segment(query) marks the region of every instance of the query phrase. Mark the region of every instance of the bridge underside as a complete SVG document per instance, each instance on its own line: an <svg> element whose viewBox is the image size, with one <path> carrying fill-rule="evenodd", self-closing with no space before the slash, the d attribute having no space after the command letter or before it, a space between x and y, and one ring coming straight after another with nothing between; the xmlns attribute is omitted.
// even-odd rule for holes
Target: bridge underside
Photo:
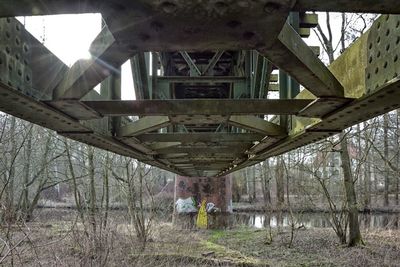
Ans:
<svg viewBox="0 0 400 267"><path fill-rule="evenodd" d="M103 28L91 45L92 59L79 61L69 68L27 32L15 18L0 19L0 110L56 131L61 135L120 154L135 158L143 162L186 176L221 176L296 148L331 136L350 126L400 107L400 60L400 17L395 15L382 15L369 30L328 67L319 60L314 49L306 45L302 40L317 23L317 16L306 11L344 11L349 12L400 13L400 6L396 0L371 1L330 0L322 1L301 0L219 1L139 0L135 1L113 0L104 1L50 0L24 1L5 0L0 2L0 17L97 12L101 13L104 19ZM131 101L121 100L120 66L130 59L134 81L136 100ZM101 83L100 94L92 89Z"/></svg>

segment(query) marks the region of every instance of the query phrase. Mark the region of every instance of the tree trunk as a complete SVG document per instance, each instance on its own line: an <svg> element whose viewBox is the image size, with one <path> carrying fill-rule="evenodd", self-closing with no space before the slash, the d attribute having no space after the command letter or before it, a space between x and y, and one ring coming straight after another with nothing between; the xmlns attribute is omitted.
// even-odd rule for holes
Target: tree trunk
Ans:
<svg viewBox="0 0 400 267"><path fill-rule="evenodd" d="M94 152L94 148L90 146L89 145L87 150L88 154L88 158L89 176L90 187L89 190L90 197L89 202L90 200L89 209L89 220L92 227L93 234L96 233L96 217L95 219L96 211L96 194L95 181Z"/></svg>
<svg viewBox="0 0 400 267"><path fill-rule="evenodd" d="M245 191L246 195L248 195L249 189L248 177L247 172L247 168L245 168L243 169L243 173L245 180L244 178L245 182Z"/></svg>
<svg viewBox="0 0 400 267"><path fill-rule="evenodd" d="M44 187L47 182L49 178L48 171L48 155L50 151L51 135L48 135L46 141L44 154L42 155L42 159L39 172L34 175L39 177L38 182L38 186L36 190L33 195L33 199L30 203L28 198L26 213L25 216L25 220L27 221L31 221L33 216L33 213L36 207L39 200ZM27 186L31 186L29 183Z"/></svg>
<svg viewBox="0 0 400 267"><path fill-rule="evenodd" d="M276 170L276 192L277 206L278 208L282 208L283 205L285 200L284 197L284 176L283 161L282 156L279 156L277 159Z"/></svg>
<svg viewBox="0 0 400 267"><path fill-rule="evenodd" d="M64 140L65 149L67 158L67 164L66 168L69 172L71 176L71 178L73 193L74 198L76 207L83 226L85 235L88 236L89 234L86 228L85 219L85 215L81 202L81 195L78 187L77 180L77 176L74 169L72 153L70 151L70 146L66 140Z"/></svg>
<svg viewBox="0 0 400 267"><path fill-rule="evenodd" d="M328 181L328 184L325 185L328 189L329 190L331 183L329 183L327 167L328 161L328 155L326 151L322 151L322 153L321 153L323 158L322 167L322 178L326 181ZM321 195L321 203L322 203L324 199L323 195Z"/></svg>
<svg viewBox="0 0 400 267"><path fill-rule="evenodd" d="M103 192L102 199L103 199L102 203L104 203L104 214L103 227L106 228L108 219L109 206L110 200L109 195L110 197L109 186L109 163L110 161L108 152L106 152L106 156L104 169L103 180Z"/></svg>
<svg viewBox="0 0 400 267"><path fill-rule="evenodd" d="M268 159L264 161L264 162L262 170L263 173L261 181L262 182L262 186L263 198L265 207L270 206L271 204L270 186L269 185L270 177L269 172L270 170L269 159Z"/></svg>
<svg viewBox="0 0 400 267"><path fill-rule="evenodd" d="M249 167L248 167L244 169L246 184L246 193L248 197L248 200L251 204L252 202L252 198L250 182Z"/></svg>
<svg viewBox="0 0 400 267"><path fill-rule="evenodd" d="M17 148L15 132L16 132L16 118L12 116L11 115L10 134L11 141L10 158L10 164L8 172L8 177L6 183L6 201L5 205L6 207L6 211L5 218L7 222L13 222L15 219L14 195L15 177L15 163L17 155Z"/></svg>
<svg viewBox="0 0 400 267"><path fill-rule="evenodd" d="M33 129L31 128L29 133L28 134L27 141L25 149L25 159L23 170L23 187L20 201L22 202L20 207L21 211L21 216L24 217L19 219L25 219L27 214L27 212L29 205L29 184L28 186L30 179L30 164L31 160Z"/></svg>
<svg viewBox="0 0 400 267"><path fill-rule="evenodd" d="M364 200L363 198L364 209L368 209L370 205L371 201L371 168L370 163L371 157L370 153L372 153L369 151L366 157L366 160L364 164L364 180L363 178L364 185L363 183L364 191ZM369 140L367 139L369 138L366 130L364 130L364 137L365 140ZM366 123L364 123L363 126L364 129L366 128Z"/></svg>
<svg viewBox="0 0 400 267"><path fill-rule="evenodd" d="M374 174L374 185L373 183L374 188L374 192L375 198L374 203L378 203L379 200L378 195L378 181L377 176L378 170L376 166L373 166L373 172L370 174Z"/></svg>
<svg viewBox="0 0 400 267"><path fill-rule="evenodd" d="M370 157L368 154L367 159L367 161L364 166L364 209L368 209L370 207L371 199L371 169L369 159L370 161Z"/></svg>
<svg viewBox="0 0 400 267"><path fill-rule="evenodd" d="M389 204L389 169L387 160L389 160L388 141L388 134L389 120L387 112L385 115L384 113L384 156L386 160L385 159L384 172L384 206L388 206Z"/></svg>
<svg viewBox="0 0 400 267"><path fill-rule="evenodd" d="M347 144L347 140L345 135L343 132L340 134L341 142L341 157L343 172L344 185L346 193L346 198L348 207L349 227L349 241L348 246L355 246L362 243L361 233L360 232L358 218L358 210L353 178L352 176L351 165Z"/></svg>
<svg viewBox="0 0 400 267"><path fill-rule="evenodd" d="M365 194L364 181L365 179L364 172L361 171L362 166L365 168L366 165L364 161L363 163L360 162L358 168L360 168L359 172L356 174L358 175L356 191L358 193L357 197L359 198L357 199L365 199ZM357 143L357 157L359 161L363 158L362 148L361 143L361 129L360 124L357 124L357 133L356 137Z"/></svg>
<svg viewBox="0 0 400 267"><path fill-rule="evenodd" d="M252 169L253 177L253 181L252 190L253 196L252 198L253 202L257 202L257 198L256 185L256 166L253 166Z"/></svg>
<svg viewBox="0 0 400 267"><path fill-rule="evenodd" d="M284 167L284 173L286 177L286 197L287 205L290 209L290 191L289 187L290 169L290 151L287 155L287 164L286 166L284 161L283 163Z"/></svg>

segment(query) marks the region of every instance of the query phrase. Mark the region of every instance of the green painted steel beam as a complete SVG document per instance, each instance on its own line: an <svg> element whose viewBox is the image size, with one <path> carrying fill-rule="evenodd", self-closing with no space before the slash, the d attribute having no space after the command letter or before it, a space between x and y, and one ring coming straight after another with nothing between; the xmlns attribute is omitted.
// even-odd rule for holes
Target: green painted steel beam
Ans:
<svg viewBox="0 0 400 267"><path fill-rule="evenodd" d="M158 143L154 143L149 146L152 150L158 150L166 148L175 147L179 146L180 145L182 144L179 142L156 142Z"/></svg>
<svg viewBox="0 0 400 267"><path fill-rule="evenodd" d="M1 29L5 31L9 30L11 34L13 45L10 54L18 53L19 57L12 61L7 60L7 57L0 58L7 70L8 76L15 67L24 66L23 75L19 76L12 76L3 77L3 73L0 70L0 79L8 84L0 83L0 110L25 120L53 130L72 139L123 155L143 160L150 158L144 152L142 143L135 148L127 145L113 139L109 127L108 122L103 119L90 121L90 123L79 121L40 100L46 100L50 99L52 94L51 90L61 79L67 72L67 66L63 63L45 47L31 35L24 28L20 22L13 18L0 19ZM30 83L25 83L26 86L17 86L16 77L26 80L28 74ZM93 99L102 99L102 97L93 90L89 96ZM119 94L115 90L109 94L113 98ZM15 40L19 40L20 46L16 45ZM79 106L76 112L79 113ZM6 46L8 42L3 42ZM95 116L92 118L99 118ZM9 85L15 86L14 88Z"/></svg>
<svg viewBox="0 0 400 267"><path fill-rule="evenodd" d="M154 0L138 0L134 1L122 0L52 0L2 0L0 3L0 17L61 14L91 13L102 12L109 10L119 11L129 9L138 9L143 8L143 3L158 3L158 10L164 10L170 13L174 11L178 11L180 6L178 2L173 1L169 2L168 1L162 2ZM291 8L295 11L320 11L343 12L370 13L385 13L400 14L400 8L397 0L326 0L322 1L308 0L293 1L295 5ZM204 6L209 8L222 9L227 9L230 5L235 6L224 2L219 5L212 3L205 2ZM275 5L286 4L288 1L272 1L268 2L271 6ZM242 4L238 2L237 6L242 8L244 11L252 5L249 3ZM187 8L192 11L196 9L191 8ZM189 1L195 3L197 1Z"/></svg>
<svg viewBox="0 0 400 267"><path fill-rule="evenodd" d="M277 92L279 92L280 88L280 87L279 83L270 83L268 86L268 91Z"/></svg>
<svg viewBox="0 0 400 267"><path fill-rule="evenodd" d="M148 65L146 60L146 56L144 52L140 52L130 59L132 75L133 80L134 84L135 95L137 99L150 99L149 93L150 91L149 82Z"/></svg>
<svg viewBox="0 0 400 267"><path fill-rule="evenodd" d="M208 152L203 153L189 152L187 153L173 153L157 155L156 154L155 158L160 159L166 159L171 161L169 162L182 162L182 160L186 161L190 161L194 162L199 161L203 161L201 162L208 161L219 160L224 161L231 162L237 159L237 155L225 153L226 154L220 153L206 153ZM242 156L244 155L240 154L238 154Z"/></svg>
<svg viewBox="0 0 400 267"><path fill-rule="evenodd" d="M298 34L299 32L300 37L305 38L311 37L310 36L311 34L311 30L308 28L300 28Z"/></svg>
<svg viewBox="0 0 400 267"><path fill-rule="evenodd" d="M103 12L103 16L115 38L120 44L126 44L127 49L134 51L206 51L253 49L260 45L268 47L272 45L277 38L296 0L280 0L279 3L273 2L253 2L244 8L237 2L231 2L187 1L161 2L157 0L137 0L139 1L120 2L121 10L111 9ZM196 10L196 17L192 14Z"/></svg>
<svg viewBox="0 0 400 267"><path fill-rule="evenodd" d="M118 69L120 70L116 73L111 74L106 80L101 83L100 90L100 95L106 99L115 100L121 100L121 77L120 73L121 69ZM116 131L120 126L122 117L114 117L116 118L112 118L109 120L108 118L104 118L108 123L108 119L110 125L109 130L110 130L112 135L115 135Z"/></svg>
<svg viewBox="0 0 400 267"><path fill-rule="evenodd" d="M340 97L344 97L344 91L343 87L337 79L305 43L294 29L289 24L285 24L279 36L279 40L271 47L259 50L259 52L305 87L317 97L327 97L331 96Z"/></svg>
<svg viewBox="0 0 400 267"><path fill-rule="evenodd" d="M169 159L169 162L174 163L186 163L190 162L194 164L200 163L199 164L219 163L223 163L227 165L231 164L234 159L235 161L235 158L223 158L213 157L205 159L203 158L196 158L190 157L192 158L184 157L185 158L181 158Z"/></svg>
<svg viewBox="0 0 400 267"><path fill-rule="evenodd" d="M212 73L212 69L214 69L214 68L220 59L221 57L225 52L225 51L221 50L223 51L217 51L211 59L205 68L202 72L201 75L204 76L208 74L208 73Z"/></svg>
<svg viewBox="0 0 400 267"><path fill-rule="evenodd" d="M262 76L260 82L260 98L263 99L267 98L271 82L277 82L278 80L278 75L274 74L272 74L273 68L272 64L265 58L263 58L263 61L261 74Z"/></svg>
<svg viewBox="0 0 400 267"><path fill-rule="evenodd" d="M157 90L158 74L158 62L159 64L158 53L156 52L151 52L151 57L152 65L151 63L152 69L150 79L151 85L149 89L149 99L152 99L156 98L155 95Z"/></svg>
<svg viewBox="0 0 400 267"><path fill-rule="evenodd" d="M168 117L166 116L147 116L135 121L134 121L117 129L117 136L122 137L130 137L160 129L165 127L169 125L170 121Z"/></svg>
<svg viewBox="0 0 400 267"><path fill-rule="evenodd" d="M56 60L39 61L43 55L53 55L37 42L22 39L20 43L29 43L28 53L14 63L17 49L1 56L4 68L0 70L1 110L55 130L70 138L124 155L137 158L146 163L186 175L205 175L204 169L218 169L220 175L234 171L334 134L352 125L400 107L400 66L398 57L400 53L398 17L384 16L374 23L372 29L360 38L327 69L290 26L284 24L290 11L305 8L351 9L386 10L393 1L336 1L251 1L247 7L239 6L240 1L223 4L210 1L192 2L167 1L170 5L155 0L119 1L97 1L111 30L105 31L92 44L93 59L79 62L69 70ZM91 89L118 68L124 60L141 51L172 51L171 61L178 60L174 51L189 51L194 64L204 67L208 63L197 63L196 52L227 50L227 52L204 57L199 60L209 60L209 68L218 71L212 65L232 64L225 70L236 77L211 78L212 71L197 80L186 77L179 78L183 86L193 83L220 86L224 80L230 97L249 97L250 90L246 91L243 77L247 70L247 79L255 71L252 87L252 97L260 97L265 84L269 84L269 71L264 60L258 57L252 69L244 67L243 51L232 56L233 62L221 63L218 58L229 61L232 51L243 49L260 51L273 63L295 78L307 88L297 95L297 99L264 100L248 99L211 99L104 101L101 97L119 99L118 90L100 96ZM148 75L146 61L142 59L134 68L147 70L137 74L149 83L136 83L144 93L139 98L162 97L161 93L155 90L164 78ZM284 128L258 117L265 114L292 115L292 127ZM186 124L187 133L174 136L147 132L156 130L171 124ZM57 88L53 93L57 101L40 101L29 96L33 90L43 88L46 98L49 89ZM31 3L38 3L36 14L42 12L44 1L16 2L16 8L28 10ZM101 116L116 116L112 120L129 124L121 127L108 127L108 119ZM291 84L280 83L290 99L296 95ZM167 98L179 96L168 93L178 82L162 87L162 92ZM164 58L153 57L153 73L158 72L159 60L165 66ZM307 19L299 17L299 23L312 27L314 17L310 15ZM18 24L12 24L12 41L23 37L17 32ZM218 123L220 131L257 132L252 134L215 133ZM62 10L78 2L59 0ZM130 123L125 115L146 116ZM22 75L7 71L21 66ZM106 80L119 88L119 78ZM203 15L196 17L191 16L195 8ZM12 12L8 5L0 12ZM31 82L21 80L29 74ZM209 131L205 133L191 133L196 130ZM170 131L183 129L174 125ZM112 128L117 129L117 136L113 134ZM164 73L168 73L171 69L163 68ZM390 9L396 13L396 5ZM20 64L25 58L28 64ZM211 14L200 11L212 10ZM17 6L23 2L27 7Z"/></svg>
<svg viewBox="0 0 400 267"><path fill-rule="evenodd" d="M188 153L193 155L200 154L211 154L216 153L223 154L242 155L248 146L235 146L231 147L227 146L217 146L203 147L189 146L187 147L174 147L164 148L156 150L157 153L160 154Z"/></svg>
<svg viewBox="0 0 400 267"><path fill-rule="evenodd" d="M160 82L179 83L230 83L241 82L245 81L246 77L234 76L195 76L197 77L191 76L192 77L184 76L159 76L158 79Z"/></svg>
<svg viewBox="0 0 400 267"><path fill-rule="evenodd" d="M296 114L313 101L311 100L302 99L294 100L285 100L255 99L251 100L245 99L187 99L183 100L143 100L121 101L81 101L87 106L105 116L128 116L135 115L142 116L165 115L169 116L176 115L244 115L257 114L261 115L272 114Z"/></svg>
<svg viewBox="0 0 400 267"><path fill-rule="evenodd" d="M266 76L267 75L266 71L268 70L264 67L264 64L265 58L261 56L256 52L254 58L254 65L253 74L254 76L252 86L252 90L253 94L252 98L260 98L262 88L261 83L263 79L261 78Z"/></svg>
<svg viewBox="0 0 400 267"><path fill-rule="evenodd" d="M62 99L81 99L97 85L114 72L118 74L118 68L127 60L132 56L132 52L127 51L120 46L115 40L111 32L104 26L102 30L90 46L91 59L77 61L71 68L57 87L53 91L53 99L57 100Z"/></svg>
<svg viewBox="0 0 400 267"><path fill-rule="evenodd" d="M264 135L260 134L250 133L231 133L220 132L216 133L152 133L144 134L136 136L136 138L143 142L180 142L185 143L208 142L249 142L258 141L262 139Z"/></svg>
<svg viewBox="0 0 400 267"><path fill-rule="evenodd" d="M387 49L389 44L395 43L400 31L398 26L399 16L390 16L384 15L375 22L371 29L348 48L329 68L334 75L339 78L344 87L345 96L357 99L340 105L336 110L325 115L322 120L306 120L302 127L296 127L289 133L288 137L269 146L252 156L253 161L249 160L244 162L236 167L227 169L218 175L224 175L238 169L252 165L269 157L276 156L299 147L321 140L338 133L344 129L395 109L400 108L400 76L400 65L395 59L400 52L400 46L390 46L387 57L382 56L379 52ZM298 96L309 98L310 94L306 89ZM386 35L387 31L392 34Z"/></svg>
<svg viewBox="0 0 400 267"><path fill-rule="evenodd" d="M255 116L231 116L228 121L228 124L244 129L249 130L253 132L260 133L269 136L284 136L287 134L285 129L282 127L278 125L257 117Z"/></svg>
<svg viewBox="0 0 400 267"><path fill-rule="evenodd" d="M188 53L189 52L183 51L180 52L181 55L188 65L190 69L190 76L201 76L202 74L202 73L199 69L196 64L192 59Z"/></svg>
<svg viewBox="0 0 400 267"><path fill-rule="evenodd" d="M288 19L289 23L297 33L298 33L300 37L304 38L301 33L300 30L301 30L300 25L300 16L299 12L291 12L289 17ZM288 97L291 99L293 99L299 94L300 90L300 85L296 80L291 77L290 77L289 81L289 85L290 87Z"/></svg>
<svg viewBox="0 0 400 267"><path fill-rule="evenodd" d="M300 19L299 24L300 28L307 29L308 27L308 29L316 27L318 24L318 14L312 13L313 14L307 13L300 13Z"/></svg>
<svg viewBox="0 0 400 267"><path fill-rule="evenodd" d="M277 74L270 74L269 82L278 82L279 80L279 75Z"/></svg>
<svg viewBox="0 0 400 267"><path fill-rule="evenodd" d="M297 0L293 10L298 11L317 11L340 12L367 13L373 13L396 14L400 14L400 7L397 0L337 0L325 0L321 1L311 0Z"/></svg>
<svg viewBox="0 0 400 267"><path fill-rule="evenodd" d="M0 54L0 77L1 81L27 95L40 100L51 100L54 87L57 86L67 73L68 67L56 56L30 33L26 30L21 22L14 18L4 18L0 20L1 49Z"/></svg>

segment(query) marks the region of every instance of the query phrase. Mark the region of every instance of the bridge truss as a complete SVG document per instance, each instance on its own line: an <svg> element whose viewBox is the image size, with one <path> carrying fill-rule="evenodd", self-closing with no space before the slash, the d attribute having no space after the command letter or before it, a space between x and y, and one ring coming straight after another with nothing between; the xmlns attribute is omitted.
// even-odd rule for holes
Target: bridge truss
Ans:
<svg viewBox="0 0 400 267"><path fill-rule="evenodd" d="M326 0L322 1L308 0L212 0L194 1L172 0L110 0L106 1L82 0L39 0L23 1L5 0L0 2L0 54L0 110L56 131L63 136L105 149L186 176L221 176L299 147L331 136L350 126L400 107L400 17L395 15L382 15L371 28L327 68L319 59L315 50L302 40L317 23L317 16L306 11L326 11L400 14L400 6L397 0ZM90 46L91 59L78 61L70 69L38 41L13 16L87 13L97 12L102 14L104 21L102 30ZM132 67L136 99L132 101L121 100L121 65L129 60ZM275 90L280 99L270 99L267 94ZM93 88L101 83L101 90L98 94ZM272 72L279 68L279 75Z"/></svg>

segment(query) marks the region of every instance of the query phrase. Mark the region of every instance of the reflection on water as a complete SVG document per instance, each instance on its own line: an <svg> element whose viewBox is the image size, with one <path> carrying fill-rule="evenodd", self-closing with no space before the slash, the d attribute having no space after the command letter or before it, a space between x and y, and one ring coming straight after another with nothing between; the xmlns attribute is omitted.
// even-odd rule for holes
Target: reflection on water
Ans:
<svg viewBox="0 0 400 267"><path fill-rule="evenodd" d="M235 213L234 216L236 225L246 225L257 228L261 228L268 227L268 223L271 227L284 226L282 227L289 226L291 221L289 213L270 213L266 215L259 213ZM377 229L381 228L388 229L399 229L400 219L400 214L388 214L379 213L375 214L360 214L359 217L360 225L361 229ZM329 213L298 213L294 215L294 219L297 223L297 225L303 225L308 228L312 227L315 228L321 228L330 227L329 218Z"/></svg>

